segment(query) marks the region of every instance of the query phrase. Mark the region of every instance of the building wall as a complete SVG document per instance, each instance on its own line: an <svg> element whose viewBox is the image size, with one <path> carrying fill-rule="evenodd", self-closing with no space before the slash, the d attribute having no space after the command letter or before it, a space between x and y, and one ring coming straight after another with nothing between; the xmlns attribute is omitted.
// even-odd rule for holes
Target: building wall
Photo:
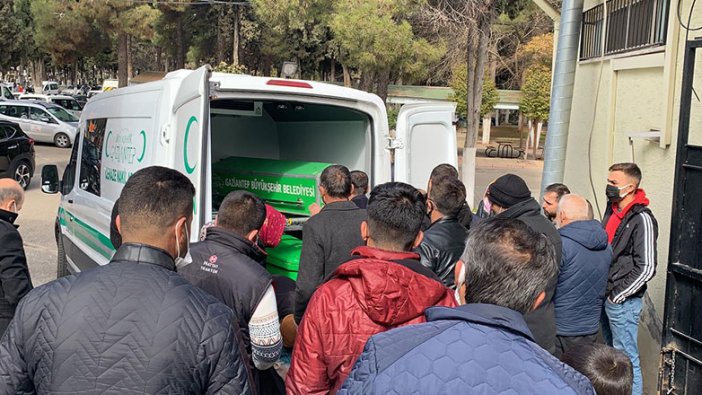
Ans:
<svg viewBox="0 0 702 395"><path fill-rule="evenodd" d="M680 97L685 38L685 31L679 28L675 8L677 1L671 5L666 46L629 55L581 62L577 65L566 158L565 181L572 191L583 195L595 204L595 198L602 214L606 205L605 190L608 168L612 163L634 161L641 167L643 174L642 185L651 201L650 207L659 222L657 274L649 284L648 297L640 329L639 340L646 393L653 394L657 389L659 357L665 294L666 269L668 258ZM651 129L661 129L663 144L638 138L630 144L628 135L634 132L643 132ZM702 22L702 7L695 7L691 25L699 27ZM691 140L702 142L702 126L691 132ZM681 13L687 19L690 2L683 2ZM601 3L597 1L585 1L585 10ZM702 86L702 59L698 71L700 82L697 86ZM696 116L702 117L702 107Z"/></svg>

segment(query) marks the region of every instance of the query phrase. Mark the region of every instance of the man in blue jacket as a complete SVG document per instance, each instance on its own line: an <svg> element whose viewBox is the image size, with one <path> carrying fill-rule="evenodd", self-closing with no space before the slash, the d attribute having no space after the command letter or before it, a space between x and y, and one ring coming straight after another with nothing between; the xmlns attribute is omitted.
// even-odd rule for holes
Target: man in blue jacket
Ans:
<svg viewBox="0 0 702 395"><path fill-rule="evenodd" d="M587 200L577 195L569 194L562 197L559 203L555 220L562 240L562 257L557 285L554 298L557 332L557 355L561 355L576 345L596 342L598 330L606 293L608 273L612 257L612 250L608 243L607 234L601 224L589 217Z"/></svg>
<svg viewBox="0 0 702 395"><path fill-rule="evenodd" d="M561 362L534 342L523 315L537 306L543 301L548 280L558 272L554 246L546 237L532 230L520 220L494 218L485 221L472 230L462 259L465 269L465 281L458 291L465 305L455 308L433 307L426 310L427 323L396 329L370 337L364 350L339 394L436 393L464 393L468 389L478 393L555 394L595 394L589 380Z"/></svg>

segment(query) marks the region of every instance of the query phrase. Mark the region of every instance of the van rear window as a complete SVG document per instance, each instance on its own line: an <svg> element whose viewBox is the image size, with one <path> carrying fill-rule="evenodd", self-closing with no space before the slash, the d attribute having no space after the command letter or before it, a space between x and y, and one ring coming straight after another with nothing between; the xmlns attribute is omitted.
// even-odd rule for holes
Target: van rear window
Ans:
<svg viewBox="0 0 702 395"><path fill-rule="evenodd" d="M82 189L97 196L101 196L100 187L101 163L103 144L105 133L107 119L94 119L86 122L87 126L83 126L82 132L84 137L83 139L79 186Z"/></svg>

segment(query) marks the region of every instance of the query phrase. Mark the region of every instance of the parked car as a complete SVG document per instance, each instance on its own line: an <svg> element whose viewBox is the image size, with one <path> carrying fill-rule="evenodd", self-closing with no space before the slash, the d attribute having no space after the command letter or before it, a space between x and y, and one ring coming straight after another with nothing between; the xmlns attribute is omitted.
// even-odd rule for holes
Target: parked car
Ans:
<svg viewBox="0 0 702 395"><path fill-rule="evenodd" d="M42 91L41 93L49 95L56 94L60 93L59 92L59 85L57 82L53 81L43 81L42 84Z"/></svg>
<svg viewBox="0 0 702 395"><path fill-rule="evenodd" d="M7 84L1 84L0 87L0 101L11 100L15 100L15 98L13 94L11 89L11 85Z"/></svg>
<svg viewBox="0 0 702 395"><path fill-rule="evenodd" d="M89 99L87 95L79 94L75 94L77 95L72 95L72 96L78 103L81 107L81 108L84 107L88 100Z"/></svg>
<svg viewBox="0 0 702 395"><path fill-rule="evenodd" d="M21 100L31 100L56 104L62 107L72 114L79 119L83 108L77 100L70 96L62 95L53 95L31 94L23 94L18 98Z"/></svg>
<svg viewBox="0 0 702 395"><path fill-rule="evenodd" d="M64 148L68 148L74 143L77 131L78 119L61 107L52 103L21 101L9 101L7 102L0 102L0 118L16 122L20 125L21 129L30 137L39 142L45 142L54 143L57 147Z"/></svg>
<svg viewBox="0 0 702 395"><path fill-rule="evenodd" d="M34 140L30 138L23 132L18 124L14 122L0 120L0 177L7 177L15 179L25 190L28 187L34 174L35 164L35 157Z"/></svg>
<svg viewBox="0 0 702 395"><path fill-rule="evenodd" d="M91 98L103 92L101 91L103 90L98 90L92 89L94 90L90 90L87 95L88 98Z"/></svg>

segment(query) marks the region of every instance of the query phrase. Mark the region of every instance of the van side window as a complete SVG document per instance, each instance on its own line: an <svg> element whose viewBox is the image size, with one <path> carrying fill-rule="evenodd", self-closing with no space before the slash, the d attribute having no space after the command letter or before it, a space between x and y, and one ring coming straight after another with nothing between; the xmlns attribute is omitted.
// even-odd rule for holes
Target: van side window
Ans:
<svg viewBox="0 0 702 395"><path fill-rule="evenodd" d="M97 196L100 196L101 160L102 156L103 142L105 135L106 119L88 120L82 130L83 138L80 177L80 188Z"/></svg>
<svg viewBox="0 0 702 395"><path fill-rule="evenodd" d="M69 162L67 166L64 171L62 179L62 189L61 193L65 195L69 194L73 189L75 181L78 153L78 140L77 138L73 145L71 154Z"/></svg>

